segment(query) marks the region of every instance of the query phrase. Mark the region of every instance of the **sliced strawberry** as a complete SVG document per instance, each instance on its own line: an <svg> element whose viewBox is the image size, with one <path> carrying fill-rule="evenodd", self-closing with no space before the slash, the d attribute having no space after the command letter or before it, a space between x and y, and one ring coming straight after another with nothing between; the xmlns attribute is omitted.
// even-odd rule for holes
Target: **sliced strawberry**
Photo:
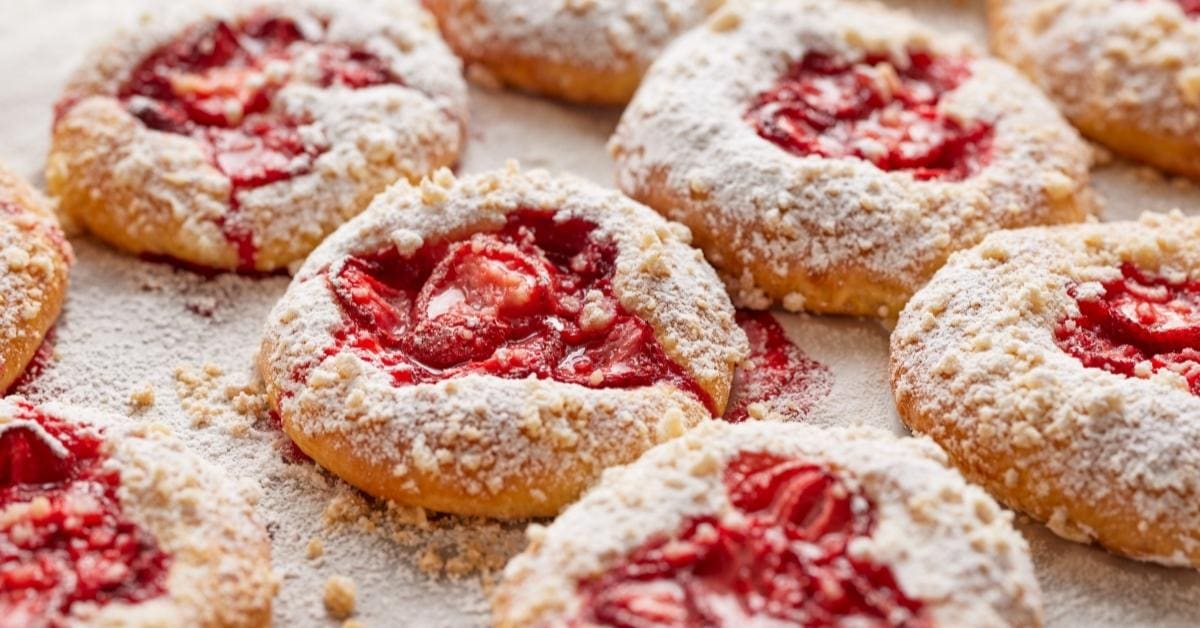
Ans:
<svg viewBox="0 0 1200 628"><path fill-rule="evenodd" d="M140 61L117 94L130 112L152 130L191 136L208 149L213 165L230 178L229 214L223 218L227 225L240 225L243 229L222 229L239 252L239 269L254 270L258 247L245 246L256 239L243 222L231 218L240 211L240 191L282 181L311 171L316 157L328 147L305 142L297 129L310 121L271 109L277 94L289 82L303 79L290 75L296 57L307 53L317 57L321 75L311 80L321 87L339 86L353 90L402 81L392 74L388 62L366 51L340 43L306 40L295 21L273 15L263 10L234 23L222 21L189 30ZM64 100L57 115L65 115L74 102Z"/></svg>
<svg viewBox="0 0 1200 628"><path fill-rule="evenodd" d="M406 333L412 305L409 294L384 283L372 275L362 262L351 260L336 277L332 279L331 284L341 303L363 327L373 330L375 334L384 339L385 344L398 346Z"/></svg>
<svg viewBox="0 0 1200 628"><path fill-rule="evenodd" d="M1184 375L1194 393L1200 394L1200 368L1196 365L1200 354L1200 281L1173 282L1145 274L1131 264L1124 264L1121 278L1103 284L1103 294L1076 300L1080 314L1074 318L1061 321L1055 330L1055 339L1060 348L1077 358L1083 365L1133 377L1143 363L1148 364L1151 372L1168 369ZM1078 289L1074 286L1067 288L1070 296L1077 296Z"/></svg>
<svg viewBox="0 0 1200 628"><path fill-rule="evenodd" d="M346 328L335 331L336 346L329 350L351 349L389 371L397 387L480 373L509 378L538 377L591 387L634 387L669 381L711 406L711 399L681 367L668 358L648 324L625 310L611 291L617 248L610 242L589 237L595 226L579 219L557 220L553 211L525 210L513 212L499 231L475 234L463 240L431 242L403 257L393 248L371 256L352 257L329 283L348 317ZM304 368L295 377L304 378Z"/></svg>
<svg viewBox="0 0 1200 628"><path fill-rule="evenodd" d="M22 484L44 484L62 481L69 477L73 460L69 453L60 453L37 432L31 427L17 425L3 430L0 434L0 488L11 487Z"/></svg>
<svg viewBox="0 0 1200 628"><path fill-rule="evenodd" d="M544 311L551 283L548 270L543 263L510 244L503 243L490 236L482 235L451 247L446 257L433 271L416 300L413 332L408 335L406 347L415 358L435 368L448 368L465 362L487 360L509 338L516 318Z"/></svg>

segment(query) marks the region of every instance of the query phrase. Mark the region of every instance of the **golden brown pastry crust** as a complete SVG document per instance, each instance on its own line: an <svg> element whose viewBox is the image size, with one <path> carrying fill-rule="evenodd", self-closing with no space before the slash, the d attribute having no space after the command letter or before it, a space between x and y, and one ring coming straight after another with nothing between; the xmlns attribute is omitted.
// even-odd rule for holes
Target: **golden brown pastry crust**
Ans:
<svg viewBox="0 0 1200 628"><path fill-rule="evenodd" d="M44 341L46 335L56 322L65 301L73 255L71 248L44 198L25 181L4 167L0 165L0 392L6 391L20 378Z"/></svg>
<svg viewBox="0 0 1200 628"><path fill-rule="evenodd" d="M437 16L446 41L468 64L481 67L502 83L519 89L575 103L617 106L624 105L635 92L647 67L674 37L697 24L719 5L722 0L575 0L564 2L512 2L508 0L423 0L426 7Z"/></svg>

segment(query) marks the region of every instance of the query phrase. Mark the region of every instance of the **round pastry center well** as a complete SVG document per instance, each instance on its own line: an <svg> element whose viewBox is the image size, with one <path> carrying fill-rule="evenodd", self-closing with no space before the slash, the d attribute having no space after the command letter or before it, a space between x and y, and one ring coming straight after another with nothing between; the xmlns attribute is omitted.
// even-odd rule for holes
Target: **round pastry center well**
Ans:
<svg viewBox="0 0 1200 628"><path fill-rule="evenodd" d="M617 248L610 240L595 236L595 224L576 218L559 220L552 211L522 210L510 214L501 229L455 240L428 242L404 256L393 247L373 255L351 257L329 277L330 286L347 317L333 352L349 348L390 372L396 385L427 383L475 373L515 379L533 377L597 388L632 388L667 382L693 394L712 409L712 400L684 369L667 356L648 323L626 309L614 294L613 281Z"/></svg>
<svg viewBox="0 0 1200 628"><path fill-rule="evenodd" d="M906 171L919 180L963 180L986 166L991 152L993 127L981 121L960 121L948 116L939 107L940 100L970 77L969 59L912 51L901 65L885 55L869 55L855 63L817 52L808 53L781 76L773 87L757 96L745 116L761 137L798 156L854 157L871 162L884 171Z"/></svg>
<svg viewBox="0 0 1200 628"><path fill-rule="evenodd" d="M287 84L300 83L324 88L357 89L400 82L383 59L355 46L319 40L320 35L307 35L296 21L259 12L238 22L218 21L190 28L140 61L118 92L118 97L130 112L152 130L191 136L202 144L215 168L229 177L231 214L221 226L228 240L237 247L242 270L253 270L257 248L251 228L237 217L239 192L284 180L310 172L317 157L329 148L321 141L301 132L301 127L312 122L291 116L274 106L276 95Z"/></svg>
<svg viewBox="0 0 1200 628"><path fill-rule="evenodd" d="M1077 302L1080 315L1062 320L1056 328L1054 336L1058 346L1087 366L1130 377L1148 377L1161 370L1169 370L1185 378L1192 393L1200 395L1200 280L1172 280L1147 274L1129 262L1121 266L1121 277L1101 284L1101 290L1094 289L1094 284L1068 286L1068 292Z"/></svg>

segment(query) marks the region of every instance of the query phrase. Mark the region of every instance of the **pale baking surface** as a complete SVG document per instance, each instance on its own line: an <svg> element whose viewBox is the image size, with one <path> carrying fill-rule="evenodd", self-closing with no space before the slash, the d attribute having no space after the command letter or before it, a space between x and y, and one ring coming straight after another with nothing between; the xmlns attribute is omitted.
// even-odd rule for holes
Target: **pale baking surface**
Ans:
<svg viewBox="0 0 1200 628"><path fill-rule="evenodd" d="M468 626L486 624L486 605L477 574L454 579L427 575L432 571L456 571L466 564L500 560L521 547L520 527L440 519L427 531L360 508L350 491L305 465L284 465L260 414L256 396L235 389L248 384L263 318L286 287L287 279L204 278L124 257L86 239L75 238L78 257L66 313L58 329L57 360L29 392L37 399L75 402L169 423L194 449L241 477L259 480L265 492L260 510L274 537L274 561L283 586L275 604L277 625L335 626L341 623L327 616L322 603L325 581L332 575L350 576L357 584L357 617L367 626ZM70 68L113 26L128 22L148 0L4 0L0 8L0 158L38 183L49 137L51 105ZM1037 525L1024 525L1046 597L1046 615L1051 626L1200 625L1200 573L1142 565L1057 539ZM515 156L524 164L573 172L607 185L612 183L612 165L603 147L617 120L616 112L575 109L524 97L473 90L470 139L462 170L472 172L499 166ZM868 423L900 431L886 380L887 332L872 323L789 315L784 321L795 342L834 371L834 391L816 412L819 423ZM1160 179L1138 168L1115 165L1096 172L1096 188L1107 200L1105 219L1130 218L1143 209L1183 208L1186 213L1200 213L1200 188ZM910 4L937 27L962 29L983 41L982 7L943 0L924 0ZM152 387L156 401L147 409L131 413L130 393ZM306 556L312 538L321 539L324 553L313 560Z"/></svg>

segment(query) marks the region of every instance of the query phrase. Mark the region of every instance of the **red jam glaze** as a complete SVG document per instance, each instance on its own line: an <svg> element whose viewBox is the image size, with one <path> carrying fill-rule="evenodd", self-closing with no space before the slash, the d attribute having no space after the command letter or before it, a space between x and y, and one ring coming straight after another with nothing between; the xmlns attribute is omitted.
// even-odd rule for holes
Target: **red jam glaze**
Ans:
<svg viewBox="0 0 1200 628"><path fill-rule="evenodd" d="M1175 0L1176 2L1187 16L1191 18L1195 18L1200 17L1200 0Z"/></svg>
<svg viewBox="0 0 1200 628"><path fill-rule="evenodd" d="M693 394L712 411L713 401L683 369L666 355L649 324L622 307L612 289L616 246L592 235L596 225L581 219L556 220L553 211L523 210L510 214L505 225L496 232L477 233L459 241L429 243L405 258L393 248L374 255L350 258L329 280L333 291L347 315L347 325L336 334L338 341L331 354L347 346L390 371L397 386L434 382L475 373L518 379L532 376L596 388L631 388L667 382Z"/></svg>
<svg viewBox="0 0 1200 628"><path fill-rule="evenodd" d="M920 51L910 53L910 62L900 67L883 55L871 55L854 64L822 53L810 52L781 77L774 87L758 96L745 116L761 137L798 156L855 157L869 161L884 171L907 171L917 180L962 180L974 174L990 160L993 126L980 122L963 123L943 115L938 109L939 99L962 84L970 75L967 58L936 56Z"/></svg>
<svg viewBox="0 0 1200 628"><path fill-rule="evenodd" d="M63 626L73 604L84 602L103 604L112 602L137 603L165 594L170 559L150 534L124 517L118 495L119 471L106 467L101 438L94 432L45 414L26 404L21 404L17 419L37 424L56 444L50 443L29 424L0 429L0 530L0 626Z"/></svg>
<svg viewBox="0 0 1200 628"><path fill-rule="evenodd" d="M152 130L192 136L205 146L215 167L229 177L231 215L220 224L228 240L238 249L240 270L253 270L257 249L251 227L238 219L239 192L309 173L315 160L327 147L309 144L297 129L307 122L271 109L278 90L298 78L289 75L289 62L300 55L316 54L319 76L305 79L322 87L360 88L400 82L379 57L346 45L307 40L294 21L261 13L236 24L223 21L185 31L180 37L152 53L137 66L117 94L129 111Z"/></svg>
<svg viewBox="0 0 1200 628"><path fill-rule="evenodd" d="M1146 274L1128 262L1121 266L1122 278L1103 283L1104 294L1096 298L1078 299L1079 286L1068 286L1068 293L1076 299L1080 313L1078 317L1065 319L1056 327L1055 336L1058 346L1087 366L1130 377L1136 377L1135 368L1142 362L1148 363L1152 372L1167 369L1178 373L1187 379L1191 392L1200 396L1200 280L1176 282Z"/></svg>
<svg viewBox="0 0 1200 628"><path fill-rule="evenodd" d="M284 432L282 418L276 410L270 409L268 417L268 426L270 430L275 433L277 437L276 441L279 448L282 459L289 464L294 464L312 462L312 458L308 455Z"/></svg>
<svg viewBox="0 0 1200 628"><path fill-rule="evenodd" d="M735 423L745 421L749 416L749 407L754 403L770 402L771 410L793 420L803 419L817 403L828 395L832 388L832 374L826 366L812 359L789 340L781 326L769 312L745 310L738 310L736 320L747 336L751 350L749 358L736 370L728 405L723 419Z"/></svg>
<svg viewBox="0 0 1200 628"><path fill-rule="evenodd" d="M840 625L853 621L872 626L927 626L921 603L903 594L889 568L850 557L846 549L853 539L871 535L874 519L870 503L828 470L814 464L763 453L743 452L730 461L724 472L724 484L733 505L743 516L719 517L707 516L688 519L675 539L656 539L633 551L621 564L579 586L583 601L575 625L605 625L619 628L764 625L821 626Z"/></svg>

